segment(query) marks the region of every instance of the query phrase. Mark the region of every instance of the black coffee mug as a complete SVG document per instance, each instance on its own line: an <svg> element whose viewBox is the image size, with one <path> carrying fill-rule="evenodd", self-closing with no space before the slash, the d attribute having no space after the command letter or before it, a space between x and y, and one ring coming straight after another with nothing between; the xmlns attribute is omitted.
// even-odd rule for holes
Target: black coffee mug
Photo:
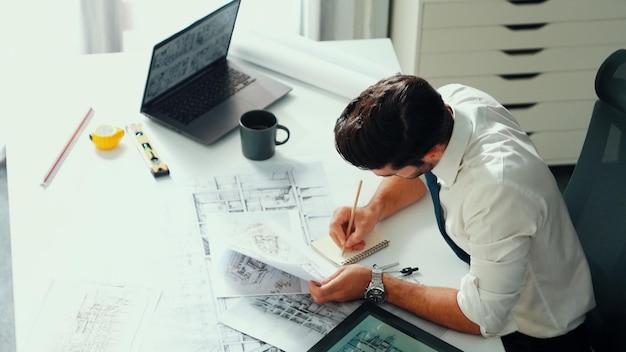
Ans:
<svg viewBox="0 0 626 352"><path fill-rule="evenodd" d="M239 124L242 152L245 157L252 160L264 160L273 156L275 152L275 146L284 144L289 140L290 132L288 128L279 124L274 114L266 110L253 110L245 113L241 116ZM277 140L277 130L281 129L286 132L286 137L281 140Z"/></svg>

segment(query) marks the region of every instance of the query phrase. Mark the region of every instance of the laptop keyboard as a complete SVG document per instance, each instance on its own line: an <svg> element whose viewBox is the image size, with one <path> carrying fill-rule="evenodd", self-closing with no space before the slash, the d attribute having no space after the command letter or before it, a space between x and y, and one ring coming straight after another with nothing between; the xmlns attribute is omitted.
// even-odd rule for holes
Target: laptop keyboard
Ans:
<svg viewBox="0 0 626 352"><path fill-rule="evenodd" d="M216 68L195 81L184 89L159 103L156 107L158 110L183 124L188 124L215 106L221 103L256 80L253 77L229 67L223 66L220 68Z"/></svg>

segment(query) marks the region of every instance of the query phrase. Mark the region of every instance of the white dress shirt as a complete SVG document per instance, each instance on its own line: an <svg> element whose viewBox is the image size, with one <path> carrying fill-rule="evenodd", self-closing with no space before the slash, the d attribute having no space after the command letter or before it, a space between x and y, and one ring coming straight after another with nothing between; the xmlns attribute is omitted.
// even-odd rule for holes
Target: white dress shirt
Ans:
<svg viewBox="0 0 626 352"><path fill-rule="evenodd" d="M446 230L456 244L470 254L471 259L469 273L462 279L457 300L463 313L471 320L480 325L483 336L501 336L516 331L532 336L542 338L557 336L572 330L584 321L585 315L595 304L589 268L560 191L549 168L539 156L530 139L507 110L492 97L476 89L453 83L438 89L446 103L452 107L455 121L451 139L440 161L433 170L441 185L440 198L445 217Z"/></svg>

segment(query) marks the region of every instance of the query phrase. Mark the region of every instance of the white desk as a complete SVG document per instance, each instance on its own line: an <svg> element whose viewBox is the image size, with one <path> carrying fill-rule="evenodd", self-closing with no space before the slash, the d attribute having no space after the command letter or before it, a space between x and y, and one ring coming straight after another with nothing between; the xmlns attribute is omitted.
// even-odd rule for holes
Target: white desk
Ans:
<svg viewBox="0 0 626 352"><path fill-rule="evenodd" d="M212 146L203 146L150 121L138 113L149 58L147 54L107 54L83 57L39 59L22 59L19 66L3 74L12 85L15 98L4 107L4 114L11 117L13 127L8 137L7 152L15 299L16 329L18 351L24 348L51 280L64 279L148 287L173 284L176 279L165 274L169 249L164 241L166 221L160 205L164 201L161 191L174 181L213 173L226 163L255 165L241 155L238 132L234 131ZM323 161L333 198L340 205L351 203L357 178L365 180L361 197L364 203L375 190L379 180L372 173L361 171L345 163L334 150L332 128L337 117L347 103L346 99L275 73L270 74L295 88L290 94L270 108L291 131L291 140L285 145L277 147L277 154L267 162L313 160ZM381 230L390 236L393 243L389 248L366 260L365 265L389 258L420 267L419 279L422 283L455 287L467 269L446 246L437 231L430 202L422 202L380 225ZM171 177L153 179L127 135L116 150L105 152L97 151L88 139L88 133L99 124L125 125L142 122L155 148L171 169ZM46 171L82 116L91 105L96 115L67 158L49 187L45 189L39 186ZM443 338L467 351L502 350L500 339L486 339L450 331ZM365 48L373 57L391 48L389 41L375 41ZM401 239L411 242L411 246L400 246ZM433 324L415 319L421 327ZM181 321L181 339L187 333Z"/></svg>

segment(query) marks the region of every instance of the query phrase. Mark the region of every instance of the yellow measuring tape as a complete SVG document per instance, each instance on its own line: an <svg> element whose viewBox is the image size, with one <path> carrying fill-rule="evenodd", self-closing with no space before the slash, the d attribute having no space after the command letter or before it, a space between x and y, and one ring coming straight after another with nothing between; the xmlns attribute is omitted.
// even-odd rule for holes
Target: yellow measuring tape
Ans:
<svg viewBox="0 0 626 352"><path fill-rule="evenodd" d="M107 125L99 125L89 136L91 140L97 148L104 150L109 150L114 148L117 146L124 135L124 131L120 128L115 127Z"/></svg>

